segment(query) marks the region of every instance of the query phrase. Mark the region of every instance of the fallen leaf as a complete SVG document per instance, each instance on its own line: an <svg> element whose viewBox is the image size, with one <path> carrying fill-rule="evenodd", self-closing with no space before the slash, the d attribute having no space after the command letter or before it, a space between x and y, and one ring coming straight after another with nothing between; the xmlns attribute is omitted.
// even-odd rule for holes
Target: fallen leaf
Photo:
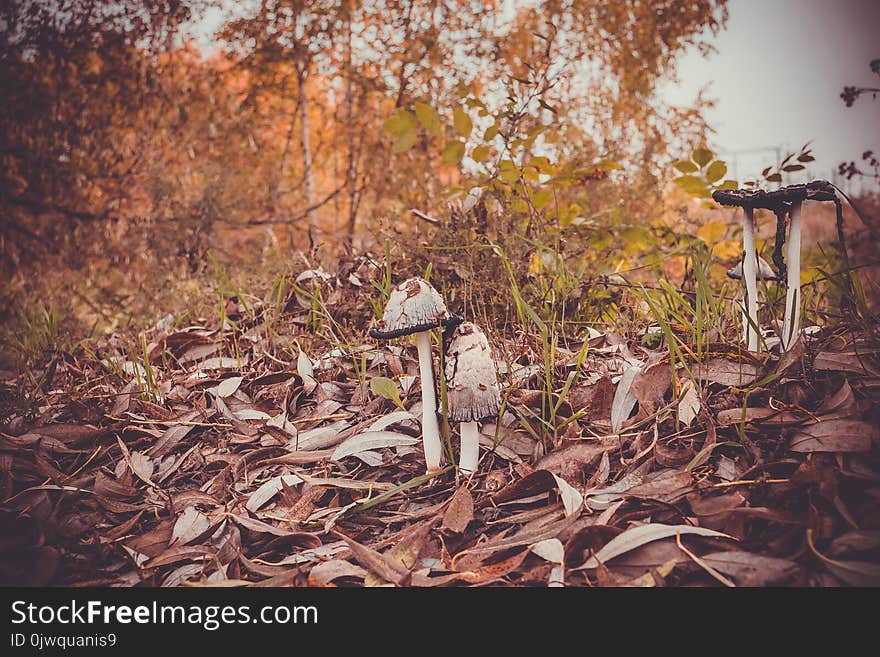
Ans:
<svg viewBox="0 0 880 657"><path fill-rule="evenodd" d="M368 431L351 437L340 444L333 453L331 460L338 461L347 456L351 456L363 451L399 446L417 444L419 440L408 435L389 431Z"/></svg>
<svg viewBox="0 0 880 657"><path fill-rule="evenodd" d="M575 481L582 477L585 469L591 465L601 456L611 449L612 446L583 441L578 441L559 449L555 449L543 457L534 465L537 470L546 470L565 478Z"/></svg>
<svg viewBox="0 0 880 657"><path fill-rule="evenodd" d="M825 399L818 410L819 413L828 414L849 410L855 404L855 397L851 387L845 378L841 386L832 396Z"/></svg>
<svg viewBox="0 0 880 657"><path fill-rule="evenodd" d="M235 376L223 380L217 387L217 395L223 398L229 397L237 391L243 381L243 377L239 376Z"/></svg>
<svg viewBox="0 0 880 657"><path fill-rule="evenodd" d="M703 561L716 570L731 577L738 586L751 587L787 584L800 573L801 567L796 563L786 559L774 558L743 551L724 551L711 553L701 557Z"/></svg>
<svg viewBox="0 0 880 657"><path fill-rule="evenodd" d="M559 476L551 473L558 487L565 511L566 516L572 516L583 507L583 495Z"/></svg>
<svg viewBox="0 0 880 657"><path fill-rule="evenodd" d="M444 513L442 523L442 527L450 530L455 533L463 533L473 518L474 505L472 496L469 490L466 486L460 486L453 495Z"/></svg>
<svg viewBox="0 0 880 657"><path fill-rule="evenodd" d="M631 388L637 375L642 371L640 367L635 366L631 366L624 373L618 383L616 391L612 402L611 415L611 425L613 433L619 433L625 421L630 415L637 401L636 397Z"/></svg>
<svg viewBox="0 0 880 657"><path fill-rule="evenodd" d="M232 413L238 420L270 420L271 416L263 411L257 409L243 408Z"/></svg>
<svg viewBox="0 0 880 657"><path fill-rule="evenodd" d="M198 538L212 525L209 517L192 506L186 508L176 521L172 531L171 544L185 545L193 541Z"/></svg>
<svg viewBox="0 0 880 657"><path fill-rule="evenodd" d="M698 389L691 380L688 379L683 383L682 388L683 393L677 407L678 417L680 422L689 427L700 411L701 405L700 394Z"/></svg>
<svg viewBox="0 0 880 657"><path fill-rule="evenodd" d="M393 402L399 408L403 410L403 406L397 385L394 381L386 377L376 377L370 380L370 388L373 393L388 400Z"/></svg>
<svg viewBox="0 0 880 657"><path fill-rule="evenodd" d="M655 499L665 502L671 502L685 495L693 489L693 478L690 473L670 469L669 470L652 473L650 480L628 489L624 494L628 497L634 497Z"/></svg>
<svg viewBox="0 0 880 657"><path fill-rule="evenodd" d="M564 561L564 547L561 541L557 538L550 538L532 544L530 548L535 554L548 561L555 564L562 564Z"/></svg>
<svg viewBox="0 0 880 657"><path fill-rule="evenodd" d="M306 394L310 394L317 388L317 382L313 376L313 366L311 360L301 349L298 354L297 363L297 371L303 382L303 389Z"/></svg>
<svg viewBox="0 0 880 657"><path fill-rule="evenodd" d="M601 563L605 563L640 546L650 542L672 537L678 534L691 534L708 537L715 537L733 539L733 537L723 533L703 528L686 525L668 525L657 523L649 523L628 529L614 538L585 563L581 568L595 568Z"/></svg>
<svg viewBox="0 0 880 657"><path fill-rule="evenodd" d="M482 565L459 573L458 577L470 583L481 583L497 579L510 573L517 568L523 562L530 551L526 549L518 552L498 562Z"/></svg>
<svg viewBox="0 0 880 657"><path fill-rule="evenodd" d="M264 483L250 495L245 506L247 510L253 513L257 511L282 490L284 485L293 486L304 482L299 476L293 474L289 474L272 478Z"/></svg>
<svg viewBox="0 0 880 657"><path fill-rule="evenodd" d="M880 374L868 361L866 355L861 355L854 353L820 352L816 354L813 363L813 369L820 371L842 371L855 373L870 376L880 376Z"/></svg>
<svg viewBox="0 0 880 657"><path fill-rule="evenodd" d="M753 383L757 378L758 371L756 366L752 364L719 358L715 358L696 364L691 370L695 379L732 387L742 387Z"/></svg>
<svg viewBox="0 0 880 657"><path fill-rule="evenodd" d="M355 541L342 533L336 532L338 536L344 540L360 564L376 575L387 581L400 586L410 576L410 572L401 564L395 560Z"/></svg>
<svg viewBox="0 0 880 657"><path fill-rule="evenodd" d="M398 410L381 417L370 424L366 429L367 432L383 430L390 426L403 423L409 421L411 422L416 421L416 417L408 411L404 410Z"/></svg>
<svg viewBox="0 0 880 657"><path fill-rule="evenodd" d="M812 536L812 529L807 529L807 542L810 549L816 556L820 558L830 572L843 581L853 586L869 586L873 587L880 586L880 564L876 563L851 560L833 560L819 552L815 547Z"/></svg>
<svg viewBox="0 0 880 657"><path fill-rule="evenodd" d="M343 577L353 577L362 579L366 576L367 571L361 567L344 560L338 559L333 559L314 565L309 574L309 578L318 586L325 586L334 580Z"/></svg>
<svg viewBox="0 0 880 657"><path fill-rule="evenodd" d="M639 406L640 417L646 417L653 414L664 405L665 394L672 385L672 371L667 363L660 362L652 365L637 374L631 385L631 390Z"/></svg>
<svg viewBox="0 0 880 657"><path fill-rule="evenodd" d="M872 442L880 441L880 428L865 422L855 420L836 419L820 421L796 431L791 437L790 450L797 452L866 452L871 450Z"/></svg>

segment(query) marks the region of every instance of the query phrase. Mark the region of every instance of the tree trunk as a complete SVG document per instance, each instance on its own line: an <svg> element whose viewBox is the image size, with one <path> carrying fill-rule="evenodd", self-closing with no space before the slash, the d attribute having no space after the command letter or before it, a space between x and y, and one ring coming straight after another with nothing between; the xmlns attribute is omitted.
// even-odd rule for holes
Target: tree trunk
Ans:
<svg viewBox="0 0 880 657"><path fill-rule="evenodd" d="M347 70L346 101L347 123L348 159L347 181L349 202L349 212L347 234L348 245L353 248L356 229L357 201L356 197L355 142L355 133L353 121L353 81L352 40L352 19L350 15L347 26Z"/></svg>
<svg viewBox="0 0 880 657"><path fill-rule="evenodd" d="M305 204L308 209L306 215L310 245L313 246L315 242L315 232L317 228L316 212L313 207L314 203L314 184L312 168L312 157L310 143L310 135L306 86L307 76L305 72L301 72L298 76L298 102L300 114L300 137L303 160L303 174L305 193Z"/></svg>

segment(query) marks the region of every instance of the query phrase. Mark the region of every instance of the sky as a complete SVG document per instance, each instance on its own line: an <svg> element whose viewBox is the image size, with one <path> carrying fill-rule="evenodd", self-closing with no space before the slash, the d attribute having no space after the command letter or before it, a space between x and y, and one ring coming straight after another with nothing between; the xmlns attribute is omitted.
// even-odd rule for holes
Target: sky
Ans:
<svg viewBox="0 0 880 657"><path fill-rule="evenodd" d="M869 61L880 57L880 0L730 0L728 24L712 42L718 52L705 57L694 49L679 61L679 83L667 85L662 92L665 99L677 104L691 104L702 87L717 104L707 115L710 126L717 131L709 144L729 163L730 173L740 181L756 178L764 167L777 161L776 147L786 151L796 150L810 140L815 161L802 177L831 179L839 161L860 160L863 150L880 151L880 102L865 94L848 109L839 96L844 85L880 87L880 77L870 71ZM861 185L854 180L851 184L839 181L844 188L858 191Z"/></svg>

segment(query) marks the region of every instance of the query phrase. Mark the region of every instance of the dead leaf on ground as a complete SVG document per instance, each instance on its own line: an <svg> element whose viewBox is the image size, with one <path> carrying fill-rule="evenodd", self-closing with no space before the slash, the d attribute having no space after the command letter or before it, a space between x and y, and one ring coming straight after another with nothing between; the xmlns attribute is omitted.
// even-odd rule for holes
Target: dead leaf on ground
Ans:
<svg viewBox="0 0 880 657"><path fill-rule="evenodd" d="M444 513L441 526L455 533L463 533L473 518L474 505L472 496L467 486L460 486L455 492Z"/></svg>
<svg viewBox="0 0 880 657"><path fill-rule="evenodd" d="M796 431L790 439L790 450L797 452L868 452L874 443L880 442L880 427L856 420L833 419L820 421Z"/></svg>

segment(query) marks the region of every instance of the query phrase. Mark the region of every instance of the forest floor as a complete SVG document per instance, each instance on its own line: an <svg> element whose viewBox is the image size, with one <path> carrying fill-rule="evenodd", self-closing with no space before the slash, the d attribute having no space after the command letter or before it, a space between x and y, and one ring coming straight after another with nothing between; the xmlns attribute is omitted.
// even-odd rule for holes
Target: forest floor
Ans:
<svg viewBox="0 0 880 657"><path fill-rule="evenodd" d="M381 343L367 338L367 324L354 342L317 339L316 321L324 321L327 336L369 290L369 275L351 269L345 273L303 272L296 289L278 290L273 301L231 296L219 316L178 327L171 317L138 335L140 343L105 337L93 348L54 352L30 372L6 371L0 375L0 400L6 420L0 435L0 581L3 585L128 586L228 585L289 586L651 586L880 585L880 368L877 330L846 324L830 325L804 336L784 355L775 347L751 355L729 338L696 345L673 332L646 339L599 331L557 339L551 350L529 331L489 332L498 360L505 410L497 423L483 423L479 471L467 478L455 470L459 433L444 422L448 450L445 470L426 476L420 436L421 400L416 348L407 338ZM31 381L27 413L20 407L25 381ZM309 297L298 291L318 287L323 293Z"/></svg>

